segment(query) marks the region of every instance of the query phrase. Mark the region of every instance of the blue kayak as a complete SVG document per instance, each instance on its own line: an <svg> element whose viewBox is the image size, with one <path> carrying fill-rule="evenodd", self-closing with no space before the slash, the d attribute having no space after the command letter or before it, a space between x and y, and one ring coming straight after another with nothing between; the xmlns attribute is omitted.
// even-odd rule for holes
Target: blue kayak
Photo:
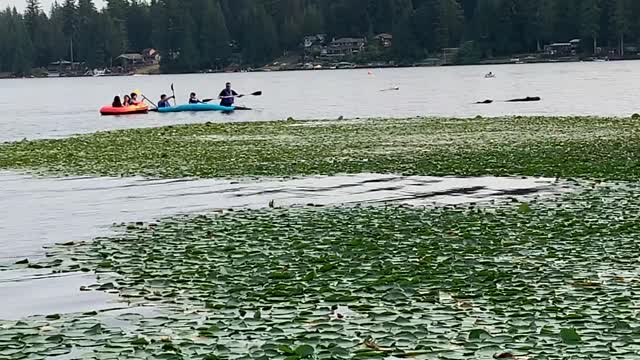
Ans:
<svg viewBox="0 0 640 360"><path fill-rule="evenodd" d="M161 113L178 112L183 112L206 111L216 111L231 112L237 109L233 106L228 107L226 106L222 106L218 104L200 103L194 104L186 104L168 107L158 108L157 111Z"/></svg>

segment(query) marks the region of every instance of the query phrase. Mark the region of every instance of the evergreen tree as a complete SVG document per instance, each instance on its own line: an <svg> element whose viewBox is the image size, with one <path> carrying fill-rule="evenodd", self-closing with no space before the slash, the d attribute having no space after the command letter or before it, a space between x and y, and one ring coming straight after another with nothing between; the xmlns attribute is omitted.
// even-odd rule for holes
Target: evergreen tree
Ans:
<svg viewBox="0 0 640 360"><path fill-rule="evenodd" d="M267 13L263 5L259 3L255 3L251 7L245 23L245 33L241 44L245 61L250 64L257 65L264 64L278 54L278 43L276 30L272 19Z"/></svg>
<svg viewBox="0 0 640 360"><path fill-rule="evenodd" d="M593 45L591 49L593 54L596 52L598 35L600 30L600 18L601 14L598 0L582 0L581 9L581 37L586 40L591 40Z"/></svg>
<svg viewBox="0 0 640 360"><path fill-rule="evenodd" d="M30 35L33 40L38 31L43 31L38 26L39 18L42 10L41 9L39 0L27 0L27 6L25 12L25 19L28 30Z"/></svg>
<svg viewBox="0 0 640 360"><path fill-rule="evenodd" d="M230 39L223 12L219 0L205 0L204 7L200 13L201 19L200 39L199 44L201 44L200 55L201 53L201 67L206 68L218 68L226 64L231 54L230 47Z"/></svg>
<svg viewBox="0 0 640 360"><path fill-rule="evenodd" d="M76 33L78 19L77 16L77 10L75 0L65 0L62 10L63 18L63 31L66 38L69 57L70 61L74 61L74 44Z"/></svg>
<svg viewBox="0 0 640 360"><path fill-rule="evenodd" d="M413 27L411 25L411 21L414 16L410 0L391 0L391 6L392 32L394 39L394 51L399 58L403 58L409 60L419 57L417 42Z"/></svg>
<svg viewBox="0 0 640 360"><path fill-rule="evenodd" d="M48 41L48 19L41 9L41 6L39 0L27 0L27 5L24 16L25 22L33 50L33 57L32 61L35 66L46 66L50 58L50 41Z"/></svg>
<svg viewBox="0 0 640 360"><path fill-rule="evenodd" d="M75 45L77 60L86 62L87 65L93 67L99 65L103 65L103 59L99 59L96 52L97 18L98 14L95 6L92 0L79 0L77 14L78 12L77 27L77 41Z"/></svg>
<svg viewBox="0 0 640 360"><path fill-rule="evenodd" d="M316 5L310 5L305 8L304 13L302 28L302 33L305 35L311 35L323 33L325 31L324 20L322 16L320 8Z"/></svg>
<svg viewBox="0 0 640 360"><path fill-rule="evenodd" d="M613 13L611 19L616 36L618 49L620 55L624 55L625 40L625 36L628 34L631 27L630 23L631 5L631 0L614 0L613 9Z"/></svg>
<svg viewBox="0 0 640 360"><path fill-rule="evenodd" d="M460 47L463 53L458 62L470 63L481 57L508 56L515 53L541 51L544 44L582 38L585 53L593 52L598 46L617 47L620 54L624 54L625 43L640 44L640 1L630 0L331 0L135 0L106 0L106 9L97 9L93 0L61 0L62 4L54 3L46 12L42 10L40 0L25 0L26 6L23 15L12 9L0 10L0 70L27 74L32 66L45 66L51 62L71 58L85 62L90 66L110 65L117 56L124 52L138 52L154 46L162 56L162 71L190 71L223 67L231 60L249 65L263 65L285 51L297 52L305 35L325 33L330 37L369 37L384 32L393 33L393 46L390 51L373 42L368 43L369 52L358 57L359 62L394 57L398 62L410 62L431 55L439 56L443 48Z"/></svg>
<svg viewBox="0 0 640 360"><path fill-rule="evenodd" d="M150 14L150 7L145 3L140 0L131 0L129 7L128 5L125 21L128 41L127 42L129 50L136 52L140 52L144 49L151 47L152 27L152 20Z"/></svg>

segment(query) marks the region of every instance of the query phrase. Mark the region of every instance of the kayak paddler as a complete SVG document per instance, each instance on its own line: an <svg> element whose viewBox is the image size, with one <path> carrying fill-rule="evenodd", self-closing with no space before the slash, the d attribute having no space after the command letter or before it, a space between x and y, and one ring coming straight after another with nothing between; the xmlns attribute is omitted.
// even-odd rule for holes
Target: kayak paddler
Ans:
<svg viewBox="0 0 640 360"><path fill-rule="evenodd" d="M231 88L231 83L227 81L225 88L221 92L219 96L220 101L221 99L220 105L228 107L233 106L235 98L236 97L240 98L244 95L240 95Z"/></svg>
<svg viewBox="0 0 640 360"><path fill-rule="evenodd" d="M166 94L162 94L160 97L160 100L157 105L158 108L162 108L169 107L171 106L169 100L173 99L175 97L173 96L167 97L167 95Z"/></svg>
<svg viewBox="0 0 640 360"><path fill-rule="evenodd" d="M133 92L130 95L130 97L129 104L126 105L137 105L141 102L137 100L137 93Z"/></svg>
<svg viewBox="0 0 640 360"><path fill-rule="evenodd" d="M189 104L193 104L202 103L197 97L195 92L191 92L190 95L189 100Z"/></svg>

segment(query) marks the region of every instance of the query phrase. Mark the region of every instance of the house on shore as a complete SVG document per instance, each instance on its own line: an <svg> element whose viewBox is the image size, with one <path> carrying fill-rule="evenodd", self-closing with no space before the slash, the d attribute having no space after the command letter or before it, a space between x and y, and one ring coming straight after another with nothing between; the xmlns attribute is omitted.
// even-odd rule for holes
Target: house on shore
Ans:
<svg viewBox="0 0 640 360"><path fill-rule="evenodd" d="M119 55L117 58L116 56L116 61L120 63L124 68L131 68L144 65L144 58L142 54L136 53L127 53Z"/></svg>
<svg viewBox="0 0 640 360"><path fill-rule="evenodd" d="M357 55L365 49L367 42L366 38L353 38L347 37L343 38L333 39L326 49L326 56L333 57L340 57Z"/></svg>
<svg viewBox="0 0 640 360"><path fill-rule="evenodd" d="M326 53L326 34L317 34L315 35L305 36L302 43L302 47L304 52L305 59L316 57L323 54L324 51Z"/></svg>
<svg viewBox="0 0 640 360"><path fill-rule="evenodd" d="M115 60L121 66L125 69L133 69L144 66L156 65L160 63L161 57L159 53L154 49L148 48L139 53L127 53L119 55Z"/></svg>
<svg viewBox="0 0 640 360"><path fill-rule="evenodd" d="M142 51L141 54L143 56L143 60L145 65L155 65L160 63L161 59L161 57L158 51L152 48L147 48Z"/></svg>
<svg viewBox="0 0 640 360"><path fill-rule="evenodd" d="M63 60L52 62L47 66L47 70L49 74L49 76L53 77L58 76L69 74L74 74L83 72L86 68L85 63L81 62L74 62Z"/></svg>
<svg viewBox="0 0 640 360"><path fill-rule="evenodd" d="M391 34L386 33L382 33L374 36L374 40L378 41L380 45L384 48L388 48L392 47L393 35Z"/></svg>
<svg viewBox="0 0 640 360"><path fill-rule="evenodd" d="M550 56L558 57L567 56L575 56L579 51L581 44L581 39L574 39L568 42L560 42L549 44L544 46L544 51L545 55Z"/></svg>

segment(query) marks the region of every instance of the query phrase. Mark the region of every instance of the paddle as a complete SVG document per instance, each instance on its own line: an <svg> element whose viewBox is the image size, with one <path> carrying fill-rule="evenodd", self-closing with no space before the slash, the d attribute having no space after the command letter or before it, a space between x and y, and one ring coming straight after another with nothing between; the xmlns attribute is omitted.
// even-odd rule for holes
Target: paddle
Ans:
<svg viewBox="0 0 640 360"><path fill-rule="evenodd" d="M178 105L177 104L177 101L175 95L174 85L175 84L171 83L171 89L174 101L174 106Z"/></svg>
<svg viewBox="0 0 640 360"><path fill-rule="evenodd" d="M261 91L257 91L250 94L245 95L243 94L236 95L224 96L221 98L232 98L236 97L253 96L260 96L264 93ZM205 99L201 101L204 103L206 103L217 99L213 98L208 98L210 99Z"/></svg>
<svg viewBox="0 0 640 360"><path fill-rule="evenodd" d="M138 89L132 91L142 97L143 99L147 101L150 105L154 107L154 110L157 110L157 107L154 102L149 99Z"/></svg>

